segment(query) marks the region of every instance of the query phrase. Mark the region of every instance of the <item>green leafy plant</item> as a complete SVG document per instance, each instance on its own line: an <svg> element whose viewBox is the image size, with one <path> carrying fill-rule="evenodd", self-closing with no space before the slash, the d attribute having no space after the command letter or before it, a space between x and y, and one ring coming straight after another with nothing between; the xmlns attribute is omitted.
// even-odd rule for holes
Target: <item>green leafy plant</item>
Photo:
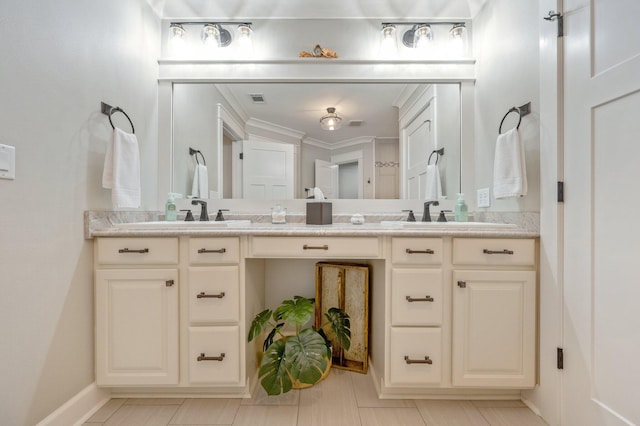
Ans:
<svg viewBox="0 0 640 426"><path fill-rule="evenodd" d="M323 316L326 321L319 329L304 327L314 315L314 304L311 299L296 296L291 300L286 300L274 311L267 309L256 315L249 330L248 341L252 340L271 328L264 341L263 346L264 353L259 372L261 383L268 395L276 395L290 391L295 385L310 386L321 380L330 367L332 348L325 332L333 333L334 339L345 351L349 349L351 336L349 315L339 308L330 308ZM293 329L293 334L288 333Z"/></svg>

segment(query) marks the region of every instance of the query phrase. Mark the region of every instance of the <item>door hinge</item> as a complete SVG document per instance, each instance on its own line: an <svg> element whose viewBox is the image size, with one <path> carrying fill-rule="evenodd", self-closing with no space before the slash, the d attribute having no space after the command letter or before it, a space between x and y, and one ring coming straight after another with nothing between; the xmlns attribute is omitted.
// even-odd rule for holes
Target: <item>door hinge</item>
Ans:
<svg viewBox="0 0 640 426"><path fill-rule="evenodd" d="M564 366L564 362L563 358L564 358L563 352L563 348L558 347L557 350L557 369L562 370Z"/></svg>
<svg viewBox="0 0 640 426"><path fill-rule="evenodd" d="M244 154L242 153L239 154L239 159L242 160L244 159Z"/></svg>
<svg viewBox="0 0 640 426"><path fill-rule="evenodd" d="M553 21L557 21L557 37L563 37L564 33L563 28L563 16L561 13L553 11L549 11L548 16L542 18L544 19L551 22Z"/></svg>
<svg viewBox="0 0 640 426"><path fill-rule="evenodd" d="M564 202L564 182L562 181L558 181L557 184L557 202L562 203L560 202Z"/></svg>

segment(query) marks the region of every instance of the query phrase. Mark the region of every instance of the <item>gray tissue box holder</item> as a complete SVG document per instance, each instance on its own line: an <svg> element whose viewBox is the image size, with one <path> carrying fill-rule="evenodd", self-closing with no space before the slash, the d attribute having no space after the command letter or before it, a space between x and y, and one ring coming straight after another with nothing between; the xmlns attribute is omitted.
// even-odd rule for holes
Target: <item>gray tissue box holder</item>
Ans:
<svg viewBox="0 0 640 426"><path fill-rule="evenodd" d="M332 202L308 202L306 205L306 224L317 225L321 225L332 224Z"/></svg>

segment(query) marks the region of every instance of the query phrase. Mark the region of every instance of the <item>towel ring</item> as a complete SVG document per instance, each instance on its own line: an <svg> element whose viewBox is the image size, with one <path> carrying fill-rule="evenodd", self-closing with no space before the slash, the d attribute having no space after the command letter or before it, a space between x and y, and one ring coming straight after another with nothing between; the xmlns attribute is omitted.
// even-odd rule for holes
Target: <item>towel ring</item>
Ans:
<svg viewBox="0 0 640 426"><path fill-rule="evenodd" d="M108 115L109 121L113 129L115 129L115 127L112 121L111 117L114 112L120 112L125 115L125 116L128 120L131 126L132 132L132 134L135 134L135 130L132 121L125 111L119 107L112 107L109 111Z"/></svg>
<svg viewBox="0 0 640 426"><path fill-rule="evenodd" d="M190 147L189 148L189 153L191 156L195 156L196 163L199 165L200 164L198 160L198 155L199 153L203 161L203 165L207 166L206 165L206 161L204 157L204 156L200 150L196 150Z"/></svg>
<svg viewBox="0 0 640 426"><path fill-rule="evenodd" d="M501 129L504 122L504 121L509 114L513 112L517 112L519 117L518 123L515 129L519 129L519 126L522 120L522 114L520 108L514 107L513 107L509 109L509 110L503 117L500 123L499 128L499 134L503 134L502 133Z"/></svg>
<svg viewBox="0 0 640 426"><path fill-rule="evenodd" d="M432 151L428 159L428 160L427 164L430 165L430 162L433 155L436 154L436 159L435 163L437 166L440 156L443 155L444 155L444 148L440 148L440 149Z"/></svg>

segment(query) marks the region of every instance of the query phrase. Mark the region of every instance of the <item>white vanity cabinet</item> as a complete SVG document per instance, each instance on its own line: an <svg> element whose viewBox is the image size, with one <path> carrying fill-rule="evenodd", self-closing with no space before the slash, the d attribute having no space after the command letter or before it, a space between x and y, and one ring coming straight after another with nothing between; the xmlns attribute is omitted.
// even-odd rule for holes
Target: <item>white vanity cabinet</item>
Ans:
<svg viewBox="0 0 640 426"><path fill-rule="evenodd" d="M185 242L188 255L187 280L187 293L183 301L185 316L187 343L185 353L187 368L188 386L244 385L244 355L240 329L241 296L240 275L240 253L238 236L228 238L190 238Z"/></svg>
<svg viewBox="0 0 640 426"><path fill-rule="evenodd" d="M442 269L443 251L443 242L441 238L392 238L391 243L390 316L389 338L386 381L391 386L440 386L443 370L442 338L443 306L443 273Z"/></svg>
<svg viewBox="0 0 640 426"><path fill-rule="evenodd" d="M453 317L452 332L452 384L458 387L514 388L526 388L535 386L536 344L536 270L535 241L531 239L474 239L458 238L453 240L453 262L454 266L452 288Z"/></svg>
<svg viewBox="0 0 640 426"><path fill-rule="evenodd" d="M179 328L178 305L179 295L178 252L178 238L99 238L96 243L95 310L96 381L99 386L140 385L177 385L179 378Z"/></svg>

